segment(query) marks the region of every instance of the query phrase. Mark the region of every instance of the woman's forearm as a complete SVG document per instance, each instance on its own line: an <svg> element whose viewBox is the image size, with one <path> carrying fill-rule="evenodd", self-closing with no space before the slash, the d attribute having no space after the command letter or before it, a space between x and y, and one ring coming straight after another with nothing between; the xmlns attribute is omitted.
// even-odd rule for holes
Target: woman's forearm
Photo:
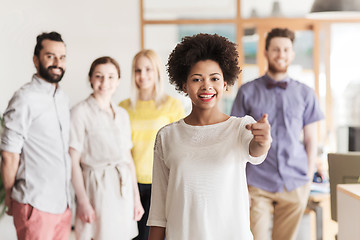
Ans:
<svg viewBox="0 0 360 240"><path fill-rule="evenodd" d="M165 229L164 227L152 226L150 228L149 236L149 240L164 240L165 236Z"/></svg>

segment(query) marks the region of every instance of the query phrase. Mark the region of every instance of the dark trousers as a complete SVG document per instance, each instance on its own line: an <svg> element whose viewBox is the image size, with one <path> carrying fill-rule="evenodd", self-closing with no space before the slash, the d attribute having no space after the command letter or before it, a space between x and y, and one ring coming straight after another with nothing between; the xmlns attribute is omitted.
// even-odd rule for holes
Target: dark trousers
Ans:
<svg viewBox="0 0 360 240"><path fill-rule="evenodd" d="M139 191L140 195L140 199L145 212L144 213L140 221L138 221L138 225L139 235L133 240L148 240L149 232L149 227L147 226L146 225L148 218L150 206L151 192L151 184L142 184L138 183Z"/></svg>

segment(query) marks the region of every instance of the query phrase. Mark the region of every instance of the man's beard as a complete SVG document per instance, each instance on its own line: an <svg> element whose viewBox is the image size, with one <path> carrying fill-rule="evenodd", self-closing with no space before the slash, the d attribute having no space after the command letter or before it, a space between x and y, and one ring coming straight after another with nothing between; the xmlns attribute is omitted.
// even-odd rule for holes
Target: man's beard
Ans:
<svg viewBox="0 0 360 240"><path fill-rule="evenodd" d="M287 71L288 66L286 65L285 67L281 68L276 67L274 64L270 63L268 63L268 71L275 74L278 73L286 73Z"/></svg>
<svg viewBox="0 0 360 240"><path fill-rule="evenodd" d="M51 83L56 83L60 82L65 72L63 68L55 66L50 66L46 69L40 61L39 68L39 73L40 77L41 77L47 81ZM61 70L61 74L60 75L56 74L51 74L50 71L54 68L58 68Z"/></svg>

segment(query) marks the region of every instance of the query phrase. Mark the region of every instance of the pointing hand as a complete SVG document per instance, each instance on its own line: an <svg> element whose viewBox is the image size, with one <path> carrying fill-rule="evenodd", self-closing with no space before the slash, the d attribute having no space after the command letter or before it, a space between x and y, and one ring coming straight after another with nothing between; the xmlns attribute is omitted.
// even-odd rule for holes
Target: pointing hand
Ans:
<svg viewBox="0 0 360 240"><path fill-rule="evenodd" d="M258 143L261 146L263 146L271 143L272 141L270 129L271 129L270 125L268 121L268 114L264 114L261 119L259 119L256 123L248 124L246 125L246 129L250 130L252 133L254 137L254 141Z"/></svg>

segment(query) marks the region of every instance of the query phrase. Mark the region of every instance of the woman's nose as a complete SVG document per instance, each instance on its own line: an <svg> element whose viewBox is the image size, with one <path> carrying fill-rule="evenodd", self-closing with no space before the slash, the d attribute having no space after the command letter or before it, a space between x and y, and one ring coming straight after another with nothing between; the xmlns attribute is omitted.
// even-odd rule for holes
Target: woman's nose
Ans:
<svg viewBox="0 0 360 240"><path fill-rule="evenodd" d="M203 89L206 90L212 90L213 88L212 84L206 81L205 81L203 85Z"/></svg>
<svg viewBox="0 0 360 240"><path fill-rule="evenodd" d="M101 83L103 83L108 79L104 76L102 76L100 80Z"/></svg>

